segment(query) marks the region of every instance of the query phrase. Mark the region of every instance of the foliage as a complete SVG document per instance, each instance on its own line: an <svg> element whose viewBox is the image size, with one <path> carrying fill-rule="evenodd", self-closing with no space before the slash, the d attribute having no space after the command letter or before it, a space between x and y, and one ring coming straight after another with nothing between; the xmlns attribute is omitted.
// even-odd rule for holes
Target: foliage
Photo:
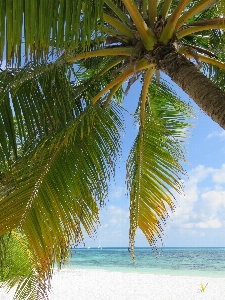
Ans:
<svg viewBox="0 0 225 300"><path fill-rule="evenodd" d="M28 299L37 299L39 294L42 298L46 298L47 294L43 293L43 289L37 287L41 286L41 281L38 281L35 271L33 261L32 252L28 245L27 240L24 234L20 231L13 231L3 235L0 239L0 275L1 287L5 286L9 289L17 283L17 288L15 294L15 298Z"/></svg>
<svg viewBox="0 0 225 300"><path fill-rule="evenodd" d="M168 215L168 209L175 209L174 192L182 192L181 177L184 173L182 165L185 161L183 144L188 131L189 119L192 114L190 106L181 101L164 80L160 79L160 52L175 52L193 61L197 67L219 87L224 90L224 1L209 0L183 1L87 0L54 1L36 0L1 0L0 46L1 56L7 60L7 67L0 72L0 223L1 279L10 287L18 282L17 298L45 298L53 264L60 266L69 257L71 245L83 242L83 231L93 236L99 223L98 211L100 206L104 205L110 180L114 173L117 158L120 154L121 139L124 128L123 94L128 94L130 86L138 79L142 80L142 88L135 115L138 132L127 161L127 185L130 197L130 245L134 254L135 233L138 226L142 230L152 247L163 237L163 226Z"/></svg>
<svg viewBox="0 0 225 300"><path fill-rule="evenodd" d="M175 207L172 190L173 189L179 193L182 191L182 184L178 175L184 173L182 167L178 162L185 162L181 143L185 138L186 134L185 130L189 124L183 121L191 116L191 108L186 104L180 101L169 89L165 83L161 83L159 87L153 84L149 85L149 100L147 103L145 111L145 129L143 135L141 126L128 158L127 167L128 186L130 193L130 241L131 247L134 247L134 239L137 226L142 230L150 244L157 246L157 236L162 240L162 223L165 223L168 216L167 211L169 207L173 211Z"/></svg>

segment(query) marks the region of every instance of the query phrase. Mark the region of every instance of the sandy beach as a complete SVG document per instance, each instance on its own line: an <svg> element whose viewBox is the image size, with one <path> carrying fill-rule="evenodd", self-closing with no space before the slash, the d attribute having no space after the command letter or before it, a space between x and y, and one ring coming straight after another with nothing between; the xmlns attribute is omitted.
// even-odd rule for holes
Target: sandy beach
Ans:
<svg viewBox="0 0 225 300"><path fill-rule="evenodd" d="M95 299L98 300L125 299L134 300L138 299L167 300L181 300L185 299L190 300L200 299L211 300L215 300L224 299L225 293L225 278L219 278L199 277L179 276L159 275L147 274L131 273L113 272L101 270L92 270L77 269L73 270L67 270L55 271L52 281L52 290L49 296L49 300L70 300L74 299L85 300ZM12 290L7 294L4 289L0 289L0 300L13 300L13 292ZM208 284L204 292L199 291L201 283L204 285Z"/></svg>

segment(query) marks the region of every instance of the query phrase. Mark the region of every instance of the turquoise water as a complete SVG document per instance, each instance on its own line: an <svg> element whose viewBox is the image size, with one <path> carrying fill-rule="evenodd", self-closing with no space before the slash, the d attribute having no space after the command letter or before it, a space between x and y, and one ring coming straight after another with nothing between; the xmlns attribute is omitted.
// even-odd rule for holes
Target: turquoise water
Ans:
<svg viewBox="0 0 225 300"><path fill-rule="evenodd" d="M70 262L70 268L98 269L102 269L110 271L134 272L143 273L162 274L196 276L217 277L225 277L225 248L164 248L153 251L151 248L135 248L135 261L133 262L131 258L131 254L127 248L105 248L99 249L95 248L89 249L79 249L77 248L72 250L72 256Z"/></svg>

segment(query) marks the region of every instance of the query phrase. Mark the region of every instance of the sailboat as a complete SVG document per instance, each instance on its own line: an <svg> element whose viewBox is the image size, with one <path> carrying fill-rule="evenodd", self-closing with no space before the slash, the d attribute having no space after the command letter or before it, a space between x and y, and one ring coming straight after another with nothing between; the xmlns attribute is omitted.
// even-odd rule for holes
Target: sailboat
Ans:
<svg viewBox="0 0 225 300"><path fill-rule="evenodd" d="M102 247L100 245L100 241L99 239L98 248L98 249L102 249Z"/></svg>

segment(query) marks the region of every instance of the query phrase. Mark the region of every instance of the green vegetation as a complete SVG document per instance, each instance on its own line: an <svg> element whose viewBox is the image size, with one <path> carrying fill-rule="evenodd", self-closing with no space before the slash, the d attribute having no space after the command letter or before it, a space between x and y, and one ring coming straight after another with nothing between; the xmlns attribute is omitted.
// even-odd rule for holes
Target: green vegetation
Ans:
<svg viewBox="0 0 225 300"><path fill-rule="evenodd" d="M135 80L140 79L142 84L140 98L136 100L136 112L134 118L139 129L127 161L127 185L130 198L130 245L133 255L136 229L140 228L152 247L163 238L163 226L168 215L168 209L174 209L174 192L182 192L181 176L184 172L181 165L185 162L183 146L192 113L190 106L183 102L159 75L160 70L165 73L185 91L212 119L225 128L224 23L224 1L206 0L185 1L119 0L42 0L20 0L14 1L2 0L0 12L0 53L7 62L7 68L0 71L0 262L0 280L9 287L18 282L17 299L43 299L47 297L47 290L54 262L59 266L70 256L70 245L83 242L83 232L93 236L99 221L99 208L104 205L110 180L114 174L121 147L121 137L124 131L123 87L129 96L129 88Z"/></svg>

